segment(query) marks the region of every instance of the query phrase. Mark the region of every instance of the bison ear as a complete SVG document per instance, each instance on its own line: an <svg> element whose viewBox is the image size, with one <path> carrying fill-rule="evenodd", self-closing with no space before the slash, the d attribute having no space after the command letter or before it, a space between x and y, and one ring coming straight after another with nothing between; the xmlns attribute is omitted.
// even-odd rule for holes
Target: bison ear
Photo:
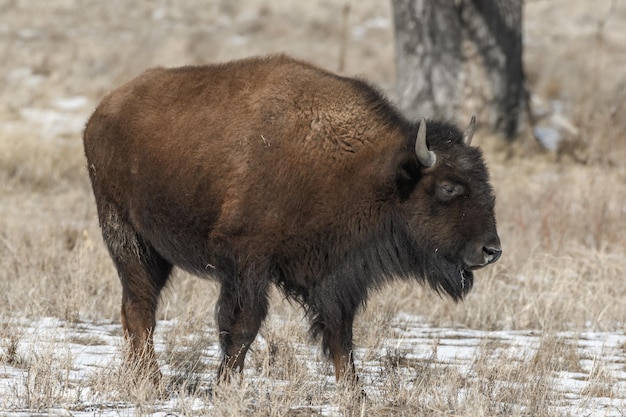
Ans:
<svg viewBox="0 0 626 417"><path fill-rule="evenodd" d="M396 158L396 185L398 190L403 197L408 196L422 176L421 169L416 155L414 152L404 151Z"/></svg>

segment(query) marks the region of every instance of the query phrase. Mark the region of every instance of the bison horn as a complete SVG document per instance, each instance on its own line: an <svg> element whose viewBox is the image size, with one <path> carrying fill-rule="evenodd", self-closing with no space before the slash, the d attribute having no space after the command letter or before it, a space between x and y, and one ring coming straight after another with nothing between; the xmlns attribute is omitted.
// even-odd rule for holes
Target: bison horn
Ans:
<svg viewBox="0 0 626 417"><path fill-rule="evenodd" d="M464 144L468 146L471 144L471 140L472 140L475 129L476 119L476 115L472 115L469 125L467 129L464 134L463 139Z"/></svg>
<svg viewBox="0 0 626 417"><path fill-rule="evenodd" d="M436 156L435 152L429 150L426 141L426 122L423 117L418 127L418 131L415 146L415 150L419 163L425 167L430 167L434 165L436 160Z"/></svg>

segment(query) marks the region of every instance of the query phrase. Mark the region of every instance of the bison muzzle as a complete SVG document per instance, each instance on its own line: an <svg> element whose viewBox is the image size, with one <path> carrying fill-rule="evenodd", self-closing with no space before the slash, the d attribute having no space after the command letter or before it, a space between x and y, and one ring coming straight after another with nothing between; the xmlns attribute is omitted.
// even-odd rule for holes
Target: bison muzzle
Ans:
<svg viewBox="0 0 626 417"><path fill-rule="evenodd" d="M221 287L215 311L223 357L217 378L226 379L232 370L243 368L245 356L268 311L268 292L272 283L304 307L314 336L321 336L323 349L332 358L336 378L354 378L352 327L355 315L373 290L394 279L414 279L459 301L473 288L473 271L496 261L502 253L494 213L495 199L480 149L469 146L474 132L474 118L464 133L449 123L422 120L418 123L407 121L375 88L361 80L343 77L279 54L209 66L152 69L106 95L89 120L84 133L84 145L102 233L122 285L121 321L133 355L147 354L148 366L158 375L152 342L158 300L174 265L199 276L216 279Z"/></svg>

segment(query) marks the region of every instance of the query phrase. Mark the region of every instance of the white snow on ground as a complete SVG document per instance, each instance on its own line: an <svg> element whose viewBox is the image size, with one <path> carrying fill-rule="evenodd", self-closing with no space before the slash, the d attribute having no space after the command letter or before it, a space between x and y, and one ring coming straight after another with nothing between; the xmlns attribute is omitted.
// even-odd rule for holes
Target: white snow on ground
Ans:
<svg viewBox="0 0 626 417"><path fill-rule="evenodd" d="M87 97L82 96L77 96L57 99L53 102L51 108L24 107L20 109L20 115L23 120L38 130L41 138L49 140L60 138L74 138L79 137L83 129L88 116L87 111L92 110L88 105Z"/></svg>
<svg viewBox="0 0 626 417"><path fill-rule="evenodd" d="M58 398L57 404L67 404L67 408L59 407L47 410L49 414L80 416L97 414L103 416L133 415L136 411L133 404L99 401L97 393L91 392L85 380L106 369L113 369L120 364L122 338L120 325L116 323L73 323L51 318L44 318L34 321L0 319L0 324L10 327L19 336L17 356L24 362L11 365L4 359L0 364L0 411L2 415L14 417L32 415L33 410L23 404L27 389L32 403L36 405L37 395L52 395ZM390 352L402 352L402 357L409 361L435 361L439 366L454 367L458 373L471 380L474 372L473 366L482 349L491 344L511 361L529 361L537 351L542 339L540 332L526 331L490 331L429 327L418 317L400 314L392 323L391 336L377 352L356 349L357 364L372 399L383 394L375 392L381 387L380 374L381 360L363 358L388 358ZM561 394L555 408L573 416L622 416L626 406L626 371L624 366L623 347L626 343L626 335L622 333L600 332L574 333L563 332L552 335L565 343L572 343L579 358L580 370L576 372L555 372L552 384L554 391ZM613 382L609 397L583 395L591 374L599 370L607 374ZM219 355L215 331L208 325L205 331L210 341L202 353L202 360L207 363L207 374L201 377L206 381L212 380ZM296 350L299 361L320 370L318 361L322 361L315 345L300 345ZM150 410L141 409L143 415L162 416L177 408L177 398L172 398L154 405ZM160 322L156 337L156 352L164 352L162 335L177 325L175 321ZM308 406L309 411L335 416L340 410L322 406ZM191 406L198 410L207 410L212 406L198 399ZM330 367L328 375L320 375L320 384L333 385ZM256 343L261 350L267 342L260 336ZM256 378L254 369L247 369L246 378ZM38 385L47 387L45 393L38 393ZM35 358L41 369L29 365ZM57 381L42 381L37 378L57 378ZM1 345L6 350L7 340Z"/></svg>

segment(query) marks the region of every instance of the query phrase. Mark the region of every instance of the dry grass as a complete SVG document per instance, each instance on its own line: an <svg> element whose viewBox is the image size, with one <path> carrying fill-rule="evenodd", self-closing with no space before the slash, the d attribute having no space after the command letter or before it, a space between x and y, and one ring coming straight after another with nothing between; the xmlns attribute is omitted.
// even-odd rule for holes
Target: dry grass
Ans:
<svg viewBox="0 0 626 417"><path fill-rule="evenodd" d="M248 359L246 377L229 385L212 386L212 376L217 366L217 353L206 349L216 345L216 335L210 331L217 286L179 272L160 305L159 319L179 322L158 335L163 341L160 360L166 371L166 387L177 402L171 412L182 415L229 415L300 416L328 412L344 416L381 415L547 416L575 414L594 405L597 398L625 399L626 394L601 357L581 358L574 341L559 334L564 330L576 335L588 331L622 332L626 321L626 140L624 64L624 6L619 6L607 21L606 12L594 17L576 33L549 24L567 9L574 19L585 2L567 2L529 2L526 61L534 93L563 101L579 133L553 154L540 151L527 139L510 148L482 132L477 140L485 150L497 195L497 217L505 254L498 264L477 274L474 292L458 305L412 283L398 283L374 295L357 320L355 332L360 364L372 364L363 382L377 388L362 402L360 388L335 386L328 363L307 348L310 344L300 310L274 295L270 318ZM34 39L18 30L29 10L0 4L1 13L12 13L16 26L6 34L14 60L0 74L6 80L19 78L20 68L30 68L32 77L41 77L36 86L20 81L8 84L0 108L0 190L0 370L0 376L9 368L24 370L0 403L0 409L42 411L60 407L80 411L87 396L122 412L131 407L138 414L151 414L159 400L153 387L132 379L133 372L115 360L79 381L72 374L72 355L66 348L71 343L97 347L106 337L86 335L25 350L18 320L56 317L73 326L94 320L117 323L121 290L100 236L78 131L49 137L44 128L21 114L21 107L50 108L54 99L79 94L88 96L89 108L65 112L73 118L84 118L105 90L149 65L225 59L283 49L333 69L341 59L347 74L363 74L390 91L393 85L391 29L370 19L389 15L389 10L373 0L351 5L348 23L354 29L346 42L342 5L321 1L294 12L287 4L247 0L245 7L225 2L203 9L201 18L182 7L161 33L134 32L123 3L84 14L83 19L72 18L74 12L49 2L59 22L37 17ZM421 316L429 325L488 330L532 330L541 335L537 348L520 360L511 347L487 338L481 343L467 373L437 361L438 340L433 340L431 359L417 360L408 352L386 344L398 312ZM563 373L581 374L585 385L578 409L565 410L552 408L564 400L553 386L554 376ZM146 45L165 45L151 56L136 54L121 39L123 32ZM138 25L149 25L158 10L142 5L134 15ZM247 40L238 48L218 47L212 36L230 40L236 33ZM64 36L63 18L84 36ZM113 31L100 18L107 15L120 22L120 31ZM102 42L109 34L120 46L113 51ZM594 58L574 52L594 46ZM294 34L283 47L273 39ZM213 23L215 33L202 26L201 19ZM64 42L64 52L49 53ZM96 23L89 32L81 21ZM341 56L337 44L347 42ZM241 15L247 6L253 18Z"/></svg>

